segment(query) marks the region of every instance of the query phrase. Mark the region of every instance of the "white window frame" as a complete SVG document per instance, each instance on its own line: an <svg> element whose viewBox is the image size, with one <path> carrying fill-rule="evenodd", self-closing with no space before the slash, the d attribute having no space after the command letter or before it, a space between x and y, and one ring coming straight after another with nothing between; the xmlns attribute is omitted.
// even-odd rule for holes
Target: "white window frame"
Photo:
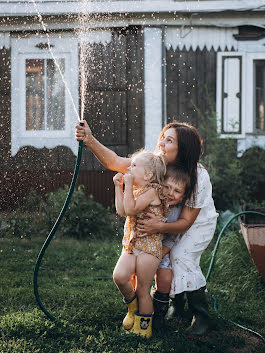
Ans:
<svg viewBox="0 0 265 353"><path fill-rule="evenodd" d="M217 122L217 128L221 138L244 138L246 131L245 123L246 109L246 102L245 98L246 92L246 83L245 58L245 52L217 52L217 79L216 100ZM222 69L223 57L240 57L241 59L241 118L241 133L222 133L222 107L223 101L222 103L223 81L223 73Z"/></svg>
<svg viewBox="0 0 265 353"><path fill-rule="evenodd" d="M145 148L150 151L154 150L156 146L156 140L153 136L159 136L163 123L163 82L162 65L163 61L162 50L163 33L161 28L153 27L144 29L144 85L145 107Z"/></svg>
<svg viewBox="0 0 265 353"><path fill-rule="evenodd" d="M264 52L252 53L246 53L246 71L248 86L248 90L249 94L247 94L245 98L246 100L246 132L252 134L257 134L258 137L263 135L265 140L265 133L256 130L256 116L254 115L255 109L254 95L255 91L254 82L254 61L257 60L265 60L265 50ZM251 117L252 115L252 119L248 118L247 120L247 117Z"/></svg>
<svg viewBox="0 0 265 353"><path fill-rule="evenodd" d="M48 39L45 34L37 36L33 35L23 38L12 37L11 42L11 136L11 153L13 157L22 146L32 146L36 148L53 148L59 145L68 146L76 155L78 150L78 145L74 137L74 127L78 121L78 117L76 112L79 112L79 80L78 57L78 40L70 34L53 34L49 36L49 41L52 47L52 55L49 49L41 49L35 46L41 43L48 43ZM63 130L36 130L26 131L26 80L25 65L26 59L53 59L53 56L56 58L61 58L65 60L65 68L64 79L72 96L72 100L66 88L65 89L65 125Z"/></svg>

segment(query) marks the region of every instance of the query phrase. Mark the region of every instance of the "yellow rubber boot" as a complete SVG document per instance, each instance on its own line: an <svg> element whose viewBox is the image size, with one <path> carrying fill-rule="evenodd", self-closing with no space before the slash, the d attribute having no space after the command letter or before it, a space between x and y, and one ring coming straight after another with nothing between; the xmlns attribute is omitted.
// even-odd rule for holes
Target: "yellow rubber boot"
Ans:
<svg viewBox="0 0 265 353"><path fill-rule="evenodd" d="M138 302L136 294L131 300L127 302L124 297L124 303L127 304L128 310L128 312L123 321L123 326L125 330L129 330L133 327L135 319L135 312L139 311L138 310Z"/></svg>
<svg viewBox="0 0 265 353"><path fill-rule="evenodd" d="M135 334L139 335L144 338L151 338L152 336L152 315L145 315L137 313L135 313L135 318L133 328L129 331Z"/></svg>

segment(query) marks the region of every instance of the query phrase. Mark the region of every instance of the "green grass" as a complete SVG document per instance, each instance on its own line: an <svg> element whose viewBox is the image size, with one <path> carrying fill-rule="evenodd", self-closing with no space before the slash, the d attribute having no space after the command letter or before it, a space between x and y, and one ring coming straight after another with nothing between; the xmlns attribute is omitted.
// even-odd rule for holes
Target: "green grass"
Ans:
<svg viewBox="0 0 265 353"><path fill-rule="evenodd" d="M111 280L97 278L110 277L121 250L120 242L115 241L79 241L71 239L56 239L52 241L45 254L39 273L39 290L41 299L49 311L59 319L52 323L38 308L34 298L32 281L34 265L44 239L35 239L32 235L32 240L0 239L0 264L1 268L0 305L0 353L31 353L39 353L130 352L161 352L196 353L215 352L214 345L228 352L265 353L265 346L260 339L218 318L217 314L211 308L211 315L216 324L212 332L198 342L188 339L181 333L175 333L175 322L169 323L166 331L154 332L152 339L146 341L138 337L125 334L120 327L126 310L120 294ZM264 314L265 300L265 287L251 261L242 238L235 233L231 233L222 240L217 256L216 263L208 285L209 293L214 293L218 299L220 311L227 317L260 332L265 332ZM202 256L202 266L205 274L210 260L210 249ZM183 322L184 327L189 322Z"/></svg>

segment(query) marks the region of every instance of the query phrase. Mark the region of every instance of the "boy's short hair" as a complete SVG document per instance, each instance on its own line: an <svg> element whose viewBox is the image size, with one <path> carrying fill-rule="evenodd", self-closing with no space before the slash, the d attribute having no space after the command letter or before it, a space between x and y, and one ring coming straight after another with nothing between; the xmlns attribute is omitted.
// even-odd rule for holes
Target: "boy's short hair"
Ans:
<svg viewBox="0 0 265 353"><path fill-rule="evenodd" d="M185 201L190 190L191 184L189 173L187 172L183 166L179 165L167 165L167 169L165 177L165 181L168 177L176 182L180 182L184 184L185 184L185 192L183 201Z"/></svg>

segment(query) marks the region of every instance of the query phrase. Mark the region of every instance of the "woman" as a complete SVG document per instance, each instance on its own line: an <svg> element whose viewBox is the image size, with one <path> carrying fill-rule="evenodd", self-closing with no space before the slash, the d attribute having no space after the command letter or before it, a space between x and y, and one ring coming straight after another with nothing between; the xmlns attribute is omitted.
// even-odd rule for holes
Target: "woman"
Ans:
<svg viewBox="0 0 265 353"><path fill-rule="evenodd" d="M138 230L146 234L159 233L184 234L179 238L185 243L180 246L177 241L171 250L171 261L173 265L173 278L171 287L172 272L170 267L160 269L157 274L157 290L154 295L155 305L155 318L161 319L165 315L169 300L169 293L171 288L171 294L175 294L175 303L180 311L185 303L182 299L183 293L187 292L189 306L193 314L193 320L188 332L193 336L205 334L209 326L208 308L205 293L206 281L199 267L199 262L201 254L205 249L214 235L217 215L214 206L211 194L211 185L207 171L202 166L198 164L201 151L202 140L194 127L184 123L174 122L165 126L161 132L158 142L157 149L163 153L168 164L180 164L189 174L191 181L190 193L178 219L173 222L163 223L152 215L138 224ZM76 125L76 137L78 141L83 140L86 145L106 168L118 172L125 173L130 165L130 159L118 156L115 152L111 151L94 138L85 120L84 126ZM183 272L192 272L197 279L191 282L183 283ZM180 259L181 255L178 250L189 247L187 258ZM179 261L183 263L185 268L179 269ZM187 262L192 262L192 266L187 266ZM198 217L202 210L202 214Z"/></svg>

